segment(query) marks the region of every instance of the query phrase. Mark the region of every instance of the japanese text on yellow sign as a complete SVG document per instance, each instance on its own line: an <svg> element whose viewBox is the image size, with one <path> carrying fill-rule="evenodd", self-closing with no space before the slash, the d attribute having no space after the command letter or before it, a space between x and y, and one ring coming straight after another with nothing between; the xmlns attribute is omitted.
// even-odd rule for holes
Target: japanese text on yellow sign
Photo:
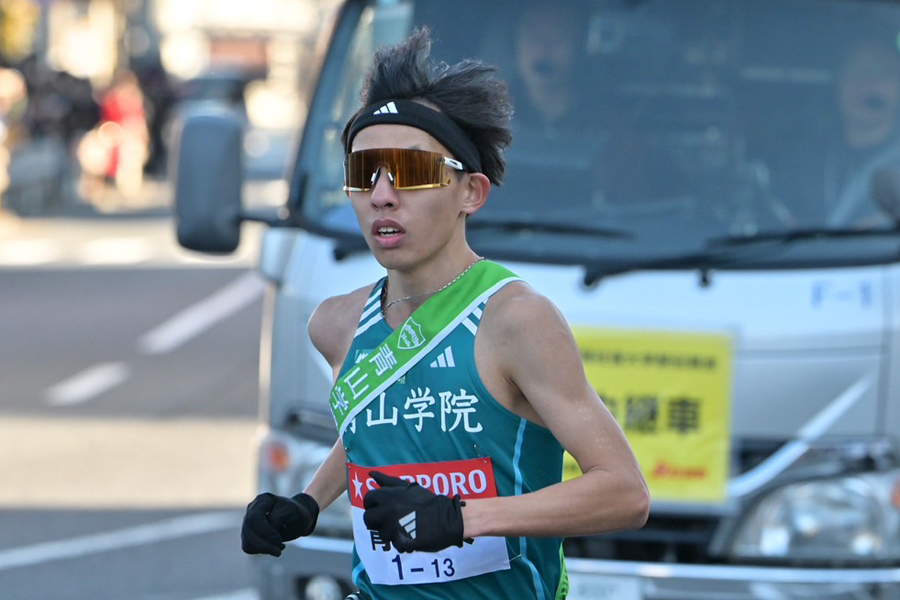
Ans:
<svg viewBox="0 0 900 600"><path fill-rule="evenodd" d="M723 335L573 327L588 379L624 431L634 451L655 501L716 503L725 500L730 452L730 410L732 345L730 337ZM566 478L580 473L571 456L566 455Z"/></svg>

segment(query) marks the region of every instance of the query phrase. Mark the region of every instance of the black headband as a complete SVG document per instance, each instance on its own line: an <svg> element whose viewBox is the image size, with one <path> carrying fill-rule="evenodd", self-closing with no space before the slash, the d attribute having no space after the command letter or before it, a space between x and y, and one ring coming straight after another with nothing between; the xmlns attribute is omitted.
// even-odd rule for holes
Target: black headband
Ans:
<svg viewBox="0 0 900 600"><path fill-rule="evenodd" d="M445 114L430 108L420 103L407 100L390 100L371 105L361 110L349 126L345 151L349 153L354 138L361 129L378 124L399 124L411 126L423 130L432 136L448 149L456 159L463 163L468 172L481 172L480 155L476 146L458 124Z"/></svg>

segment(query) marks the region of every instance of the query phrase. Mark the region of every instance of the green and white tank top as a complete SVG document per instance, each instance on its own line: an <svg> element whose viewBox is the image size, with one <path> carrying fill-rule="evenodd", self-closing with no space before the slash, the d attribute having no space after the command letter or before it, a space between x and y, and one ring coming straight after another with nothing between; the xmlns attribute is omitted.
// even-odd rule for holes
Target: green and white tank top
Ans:
<svg viewBox="0 0 900 600"><path fill-rule="evenodd" d="M352 578L363 594L374 600L457 599L475 600L504 598L554 600L566 585L560 538L479 538L471 546L440 553L399 553L373 532L363 531L361 500L369 468L410 476L437 493L473 497L522 495L561 481L563 450L550 431L518 416L501 406L487 391L477 371L474 356L474 342L488 298L475 305L436 347L360 411L344 430L342 441L350 464L348 490L355 515L355 540ZM341 370L341 378L382 343L394 331L385 323L380 308L384 278L374 286L364 308L350 349ZM479 275L475 268L467 277Z"/></svg>

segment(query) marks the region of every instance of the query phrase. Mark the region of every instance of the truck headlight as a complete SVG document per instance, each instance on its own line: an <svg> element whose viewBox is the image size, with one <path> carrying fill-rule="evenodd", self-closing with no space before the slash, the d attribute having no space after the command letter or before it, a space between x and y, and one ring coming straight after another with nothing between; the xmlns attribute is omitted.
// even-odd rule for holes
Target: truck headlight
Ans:
<svg viewBox="0 0 900 600"><path fill-rule="evenodd" d="M759 500L751 509L733 539L730 550L731 557L749 559L789 559L793 561L844 563L879 560L890 562L900 558L900 469L885 472L860 474L838 478L814 480L786 485L773 491Z"/></svg>

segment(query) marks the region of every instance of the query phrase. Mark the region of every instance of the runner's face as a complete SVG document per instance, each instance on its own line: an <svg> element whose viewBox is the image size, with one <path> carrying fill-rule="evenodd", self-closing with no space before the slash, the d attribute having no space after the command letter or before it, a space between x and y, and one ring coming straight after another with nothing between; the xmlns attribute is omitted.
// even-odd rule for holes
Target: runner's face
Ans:
<svg viewBox="0 0 900 600"><path fill-rule="evenodd" d="M373 189L363 192L348 192L353 207L366 240L379 262L387 268L401 268L413 265L436 255L454 242L461 241L464 234L464 201L466 176L451 172L450 186L417 190L395 190L386 172L382 168ZM352 151L377 148L411 148L439 152L445 156L452 157L448 150L427 133L410 126L389 124L367 127L359 132L353 142Z"/></svg>

